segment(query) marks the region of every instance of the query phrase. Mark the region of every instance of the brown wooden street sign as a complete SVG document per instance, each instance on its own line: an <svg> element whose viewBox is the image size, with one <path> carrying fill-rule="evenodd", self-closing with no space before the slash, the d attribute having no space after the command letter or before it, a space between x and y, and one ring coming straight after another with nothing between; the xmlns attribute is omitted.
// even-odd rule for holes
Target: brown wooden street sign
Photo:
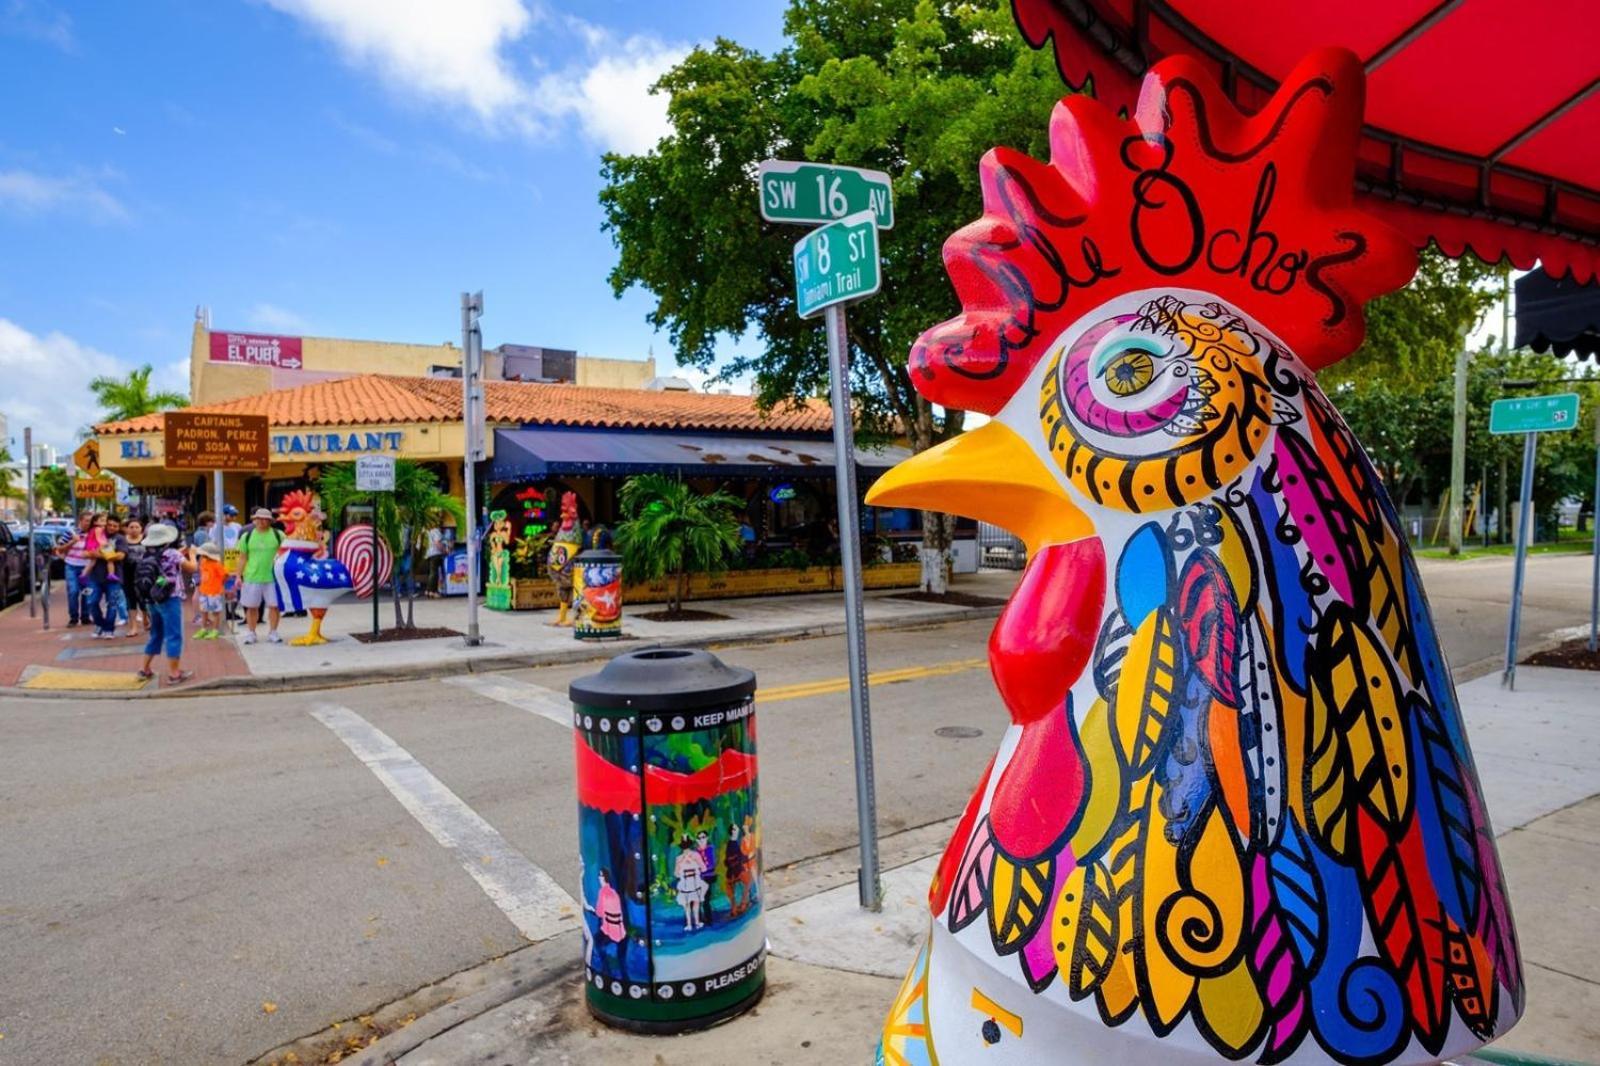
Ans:
<svg viewBox="0 0 1600 1066"><path fill-rule="evenodd" d="M164 467L169 470L263 472L269 467L268 441L269 429L267 416L183 411L169 411L164 416Z"/></svg>

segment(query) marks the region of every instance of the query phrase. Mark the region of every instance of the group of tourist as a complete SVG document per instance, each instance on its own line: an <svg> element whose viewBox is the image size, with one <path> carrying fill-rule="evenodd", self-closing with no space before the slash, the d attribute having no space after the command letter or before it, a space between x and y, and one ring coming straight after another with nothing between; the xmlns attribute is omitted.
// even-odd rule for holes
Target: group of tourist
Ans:
<svg viewBox="0 0 1600 1066"><path fill-rule="evenodd" d="M75 532L56 551L63 559L68 610L68 628L93 627L92 639L110 640L146 637L140 678L153 679L155 658L165 652L168 684L181 684L195 675L182 667L185 603L194 602L195 641L221 638L237 606L244 609L248 629L241 642L254 644L260 614L265 613L269 625L268 642L282 643L278 630L280 612L272 566L283 539L270 510L258 508L247 531L241 528L235 507L226 506L220 528L211 512L200 515L192 534L184 535L175 524L129 517L126 522L111 512L82 512ZM233 572L225 564L225 552L238 547L240 560Z"/></svg>

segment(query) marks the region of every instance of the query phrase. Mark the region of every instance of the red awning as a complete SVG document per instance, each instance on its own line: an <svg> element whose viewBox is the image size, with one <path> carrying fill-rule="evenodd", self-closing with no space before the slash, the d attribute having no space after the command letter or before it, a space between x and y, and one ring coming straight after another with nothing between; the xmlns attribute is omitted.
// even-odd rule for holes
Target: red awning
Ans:
<svg viewBox="0 0 1600 1066"><path fill-rule="evenodd" d="M723 751L715 762L692 773L684 774L653 766L646 769L648 797L650 804L680 804L707 799L735 789L748 787L756 778L757 761L754 756L732 749ZM600 756L575 732L579 802L583 806L604 811L631 812L640 810L639 780L636 775Z"/></svg>
<svg viewBox="0 0 1600 1066"><path fill-rule="evenodd" d="M1309 51L1324 45L1342 45L1360 57L1367 72L1366 124L1356 176L1364 206L1398 227L1419 247L1434 239L1448 255L1469 250L1488 261L1508 257L1525 270L1541 259L1549 273L1590 281L1600 272L1600 19L1586 0L1226 0L1012 0L1025 39L1039 48L1053 41L1059 70L1067 84L1081 89L1091 78L1095 95L1115 108L1132 111L1144 70L1167 54L1184 53L1201 58L1242 108L1253 109L1264 103L1280 79Z"/></svg>

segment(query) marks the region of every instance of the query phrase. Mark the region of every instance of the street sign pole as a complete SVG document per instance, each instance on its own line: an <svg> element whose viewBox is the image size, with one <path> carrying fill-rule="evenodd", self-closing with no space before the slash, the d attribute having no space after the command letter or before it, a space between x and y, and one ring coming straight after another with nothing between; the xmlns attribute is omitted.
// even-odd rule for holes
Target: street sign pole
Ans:
<svg viewBox="0 0 1600 1066"><path fill-rule="evenodd" d="M1527 432L1525 438L1514 569L1505 668L1502 679L1503 686L1514 690L1524 576L1530 530L1532 486L1533 481L1537 436L1536 432Z"/></svg>
<svg viewBox="0 0 1600 1066"><path fill-rule="evenodd" d="M226 518L224 512L225 503L224 494L224 473L220 468L213 472L213 499L215 519L213 541L222 558L226 559ZM222 613L222 632L230 637L234 634L224 591L224 603Z"/></svg>
<svg viewBox="0 0 1600 1066"><path fill-rule="evenodd" d="M381 583L380 579L381 569L378 564L378 525L377 525L379 494L375 493L373 503L372 537L374 541L373 547L372 633L375 643L380 634L380 613ZM394 592L398 599L398 589Z"/></svg>
<svg viewBox="0 0 1600 1066"><path fill-rule="evenodd" d="M479 569L479 543L476 534L477 523L476 482L477 465L485 456L481 334L479 321L483 308L482 291L475 294L461 293L461 306L463 345L463 384L465 433L464 494L466 516L467 566L467 631L465 642L468 647L478 647L482 642L479 630L477 580Z"/></svg>
<svg viewBox="0 0 1600 1066"><path fill-rule="evenodd" d="M24 447L26 454L26 495L28 550L29 596L29 618L36 617L37 585L33 472L33 447L31 426L24 430Z"/></svg>
<svg viewBox="0 0 1600 1066"><path fill-rule="evenodd" d="M835 475L841 561L844 572L844 587L861 865L857 875L861 907L873 911L881 910L876 820L875 784L865 641L861 559L849 373L848 335L844 304L834 304L825 309L825 325L828 351L835 454Z"/></svg>
<svg viewBox="0 0 1600 1066"><path fill-rule="evenodd" d="M803 319L823 311L828 356L835 453L835 478L840 550L845 601L860 857L858 880L860 906L873 912L882 908L876 816L875 783L864 618L859 515L854 454L849 345L845 305L878 292L882 280L877 231L894 226L890 176L880 171L794 161L766 160L757 169L762 217L770 221L819 225L794 244L793 255L796 310Z"/></svg>
<svg viewBox="0 0 1600 1066"><path fill-rule="evenodd" d="M1595 413L1596 474L1595 479L1595 500L1591 518L1594 535L1592 562L1591 619L1588 649L1592 654L1600 649L1600 412Z"/></svg>

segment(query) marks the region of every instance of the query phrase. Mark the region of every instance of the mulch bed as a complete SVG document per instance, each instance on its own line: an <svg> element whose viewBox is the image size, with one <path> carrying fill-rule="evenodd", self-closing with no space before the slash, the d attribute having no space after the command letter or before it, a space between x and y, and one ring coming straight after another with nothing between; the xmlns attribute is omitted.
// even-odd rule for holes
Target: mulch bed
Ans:
<svg viewBox="0 0 1600 1066"><path fill-rule="evenodd" d="M676 613L668 611L655 611L644 613L634 613L633 617L646 620L665 622L684 622L729 620L729 616L709 611L690 609L683 609Z"/></svg>
<svg viewBox="0 0 1600 1066"><path fill-rule="evenodd" d="M1600 671L1600 653L1591 653L1588 649L1588 640L1586 636L1570 640L1556 648L1534 654L1523 660L1524 665L1557 667L1561 668Z"/></svg>
<svg viewBox="0 0 1600 1066"><path fill-rule="evenodd" d="M887 597L891 599L967 607L987 607L1002 606L1008 601L1000 598L976 595L954 591L949 592L942 596L926 592L918 592L898 594Z"/></svg>
<svg viewBox="0 0 1600 1066"><path fill-rule="evenodd" d="M349 634L356 640L363 643L385 643L414 640L434 639L463 636L460 632L447 627L419 627L412 629L382 629L376 637L369 631Z"/></svg>

